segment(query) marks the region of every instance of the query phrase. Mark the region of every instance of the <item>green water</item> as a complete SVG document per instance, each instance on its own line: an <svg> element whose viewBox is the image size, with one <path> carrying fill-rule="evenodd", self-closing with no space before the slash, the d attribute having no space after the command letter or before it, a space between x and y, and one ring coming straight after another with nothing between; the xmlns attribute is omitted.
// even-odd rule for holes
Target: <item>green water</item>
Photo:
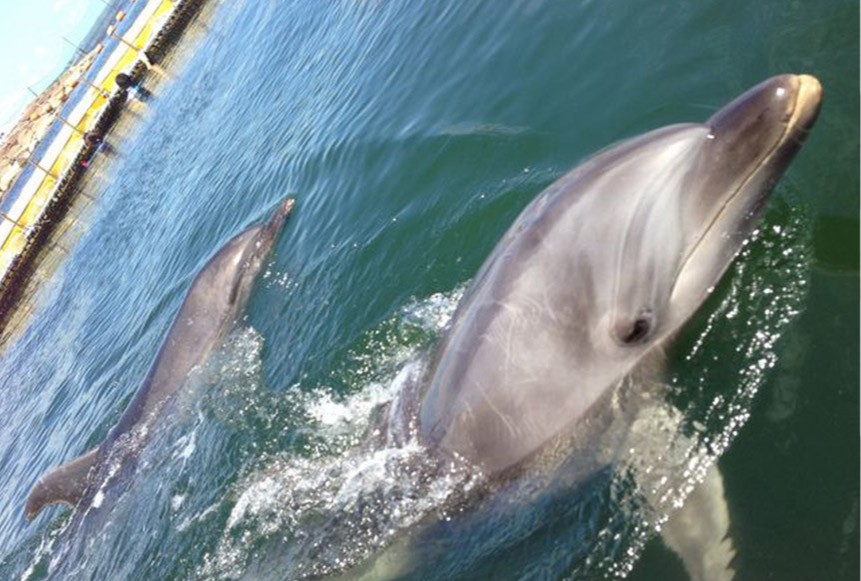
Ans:
<svg viewBox="0 0 861 581"><path fill-rule="evenodd" d="M394 523L393 506L413 517L441 498L411 480L417 459L395 453L382 457L383 477L372 479L375 457L356 452L376 404L391 399L411 365L432 349L461 292L518 212L546 186L591 153L619 139L670 123L702 120L742 91L775 73L807 72L820 78L826 95L820 118L801 153L773 194L760 231L679 340L670 358L675 403L704 424L725 479L738 579L854 579L859 570L859 117L858 4L845 1L775 2L264 2L212 3L133 129L91 187L88 229L32 300L33 316L0 361L0 578L182 579L255 577L292 578L316 564L375 552L374 528ZM51 508L30 525L22 517L23 498L40 474L100 443L140 384L194 274L226 239L266 213L288 192L298 197L297 209L239 328L172 420L163 424L142 456L138 474L89 541L64 534L69 512ZM609 515L599 481L582 490L582 500L551 496L510 516L465 524L451 553L423 569L420 578L581 578L684 579L682 566L657 537ZM351 506L349 482L368 494Z"/></svg>

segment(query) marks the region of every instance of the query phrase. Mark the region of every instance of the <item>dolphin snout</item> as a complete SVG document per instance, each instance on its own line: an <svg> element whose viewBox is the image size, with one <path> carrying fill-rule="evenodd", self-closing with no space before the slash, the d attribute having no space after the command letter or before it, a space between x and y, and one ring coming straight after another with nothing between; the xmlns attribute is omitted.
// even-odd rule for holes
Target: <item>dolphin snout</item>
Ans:
<svg viewBox="0 0 861 581"><path fill-rule="evenodd" d="M818 79L811 75L803 74L797 76L798 84L794 120L794 125L805 131L810 129L818 116L821 106L823 94L822 86ZM793 126L793 119L790 119L790 126Z"/></svg>
<svg viewBox="0 0 861 581"><path fill-rule="evenodd" d="M801 131L806 132L812 125L818 114L822 99L822 87L818 80L809 74L786 74L770 78L749 90L721 109L707 121L712 138L731 142L756 138L765 146L784 141L788 135Z"/></svg>
<svg viewBox="0 0 861 581"><path fill-rule="evenodd" d="M295 198L287 197L281 203L273 216L273 220L279 219L283 221L291 212L295 204Z"/></svg>
<svg viewBox="0 0 861 581"><path fill-rule="evenodd" d="M295 199L291 197L286 197L280 204L271 217L266 226L266 230L274 234L279 231L292 211L295 204Z"/></svg>

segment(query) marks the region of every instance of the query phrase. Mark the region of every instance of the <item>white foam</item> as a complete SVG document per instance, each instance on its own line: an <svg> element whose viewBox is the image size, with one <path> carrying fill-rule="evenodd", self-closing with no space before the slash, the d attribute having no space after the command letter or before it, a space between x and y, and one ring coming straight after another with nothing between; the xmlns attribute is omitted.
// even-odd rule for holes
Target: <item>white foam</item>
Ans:
<svg viewBox="0 0 861 581"><path fill-rule="evenodd" d="M181 460L184 462L191 458L196 449L196 442L197 428L188 434L183 436L177 441L174 452L173 457L176 460Z"/></svg>
<svg viewBox="0 0 861 581"><path fill-rule="evenodd" d="M436 293L424 300L411 303L404 307L403 314L406 321L419 326L429 331L441 332L449 323L466 289L466 283L448 293Z"/></svg>
<svg viewBox="0 0 861 581"><path fill-rule="evenodd" d="M186 499L186 495L182 494L176 494L171 497L171 506L173 511L177 511L181 508L184 503Z"/></svg>
<svg viewBox="0 0 861 581"><path fill-rule="evenodd" d="M466 474L448 473L429 478L428 454L416 441L409 441L399 447L354 448L363 439L376 409L394 399L419 369L416 350L424 344L404 344L397 333L383 333L382 341L372 329L366 346L372 353L352 356L358 368L355 381L370 377L378 378L358 384L347 394L340 394L324 386L311 391L296 385L284 394L300 417L307 417L307 430L319 444L310 458L292 453L270 459L262 469L252 473L238 484L236 500L228 518L222 540L216 552L208 555L198 573L200 578L241 576L254 538L272 535L327 547L327 557L302 565L319 574L333 571L384 544L400 530L413 524L446 501L455 490L464 486ZM447 325L463 292L463 287L446 294L438 293L422 301L412 301L393 319L384 323L382 328L417 328L436 337ZM339 529L327 524L333 515L344 515L343 527ZM381 372L389 377L379 381Z"/></svg>

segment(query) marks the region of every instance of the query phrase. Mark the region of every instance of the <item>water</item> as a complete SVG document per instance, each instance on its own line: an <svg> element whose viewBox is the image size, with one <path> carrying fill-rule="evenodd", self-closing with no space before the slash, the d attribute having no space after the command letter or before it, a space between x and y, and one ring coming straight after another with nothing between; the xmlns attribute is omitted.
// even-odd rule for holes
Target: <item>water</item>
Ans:
<svg viewBox="0 0 861 581"><path fill-rule="evenodd" d="M292 577L337 569L339 563L379 552L424 515L477 486L468 473L435 474L415 445L379 450L363 444L379 404L392 400L425 359L467 283L513 218L538 192L585 156L617 139L668 123L703 119L735 95L772 74L793 71L817 74L826 89L825 106L808 144L774 194L762 227L673 350L669 400L685 414L675 420L669 406L650 417L672 437L643 442L612 477L604 470L573 490L543 493L540 480L514 484L500 499L532 498L530 504L487 501L443 528L451 541L436 553L430 545L417 577L586 578L627 575L633 579L684 579L682 567L651 531L716 458L725 475L739 579L855 579L859 565L858 228L858 7L844 0L814 3L775 2L504 2L216 2L178 56L103 180L93 180L89 229L34 298L34 315L0 360L0 578L199 579L217 577ZM93 447L104 438L141 382L194 275L215 249L244 226L263 217L289 192L299 203L240 325L150 441L130 486L87 539L65 534L70 511L54 507L28 525L21 512L28 489L44 471ZM641 459L659 468L651 484L664 502L655 513L636 505L625 475Z"/></svg>

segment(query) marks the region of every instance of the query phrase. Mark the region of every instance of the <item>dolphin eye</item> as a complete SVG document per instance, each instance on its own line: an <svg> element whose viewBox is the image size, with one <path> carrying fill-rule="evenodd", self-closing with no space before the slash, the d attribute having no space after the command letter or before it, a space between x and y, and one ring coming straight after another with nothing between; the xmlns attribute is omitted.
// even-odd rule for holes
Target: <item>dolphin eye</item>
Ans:
<svg viewBox="0 0 861 581"><path fill-rule="evenodd" d="M617 339L624 345L632 345L637 343L647 337L652 329L652 317L647 313L642 313L634 319L618 325L617 328Z"/></svg>

